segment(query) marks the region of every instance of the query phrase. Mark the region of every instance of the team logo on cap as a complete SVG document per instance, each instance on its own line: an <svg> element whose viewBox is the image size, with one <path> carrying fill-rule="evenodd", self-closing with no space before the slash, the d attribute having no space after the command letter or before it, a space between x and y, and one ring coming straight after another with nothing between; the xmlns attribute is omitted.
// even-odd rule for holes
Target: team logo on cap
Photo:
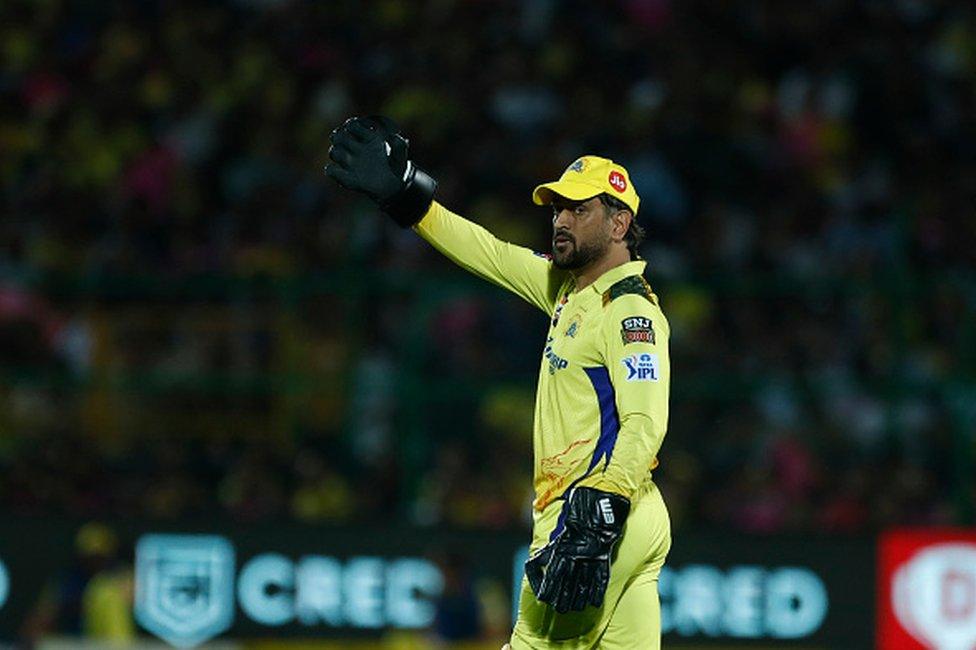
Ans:
<svg viewBox="0 0 976 650"><path fill-rule="evenodd" d="M582 173L585 167L585 162L583 158L578 159L567 168L567 171L573 171L577 172Z"/></svg>
<svg viewBox="0 0 976 650"><path fill-rule="evenodd" d="M615 170L610 172L608 179L609 184L618 192L623 193L627 187L627 183L625 177L618 171Z"/></svg>

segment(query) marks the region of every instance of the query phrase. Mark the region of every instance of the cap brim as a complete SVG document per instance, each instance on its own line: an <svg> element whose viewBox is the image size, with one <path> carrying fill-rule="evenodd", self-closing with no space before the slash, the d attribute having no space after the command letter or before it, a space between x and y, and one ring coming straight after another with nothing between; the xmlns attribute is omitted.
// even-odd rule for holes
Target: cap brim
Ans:
<svg viewBox="0 0 976 650"><path fill-rule="evenodd" d="M580 201L592 198L602 193L603 189L590 184L561 180L538 185L533 192L533 202L537 205L546 205L551 204L554 194L574 201Z"/></svg>

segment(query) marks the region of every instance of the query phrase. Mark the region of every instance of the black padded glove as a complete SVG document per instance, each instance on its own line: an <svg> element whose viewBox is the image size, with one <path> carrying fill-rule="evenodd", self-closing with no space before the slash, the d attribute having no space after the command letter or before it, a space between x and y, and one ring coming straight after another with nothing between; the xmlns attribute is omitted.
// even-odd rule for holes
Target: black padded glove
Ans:
<svg viewBox="0 0 976 650"><path fill-rule="evenodd" d="M565 512L564 528L555 539L526 561L526 572L530 585L538 600L551 605L561 614L570 610L581 611L588 605L598 607L602 605L609 580L612 549L621 536L630 508L630 501L625 497L591 488L577 487L570 493Z"/></svg>
<svg viewBox="0 0 976 650"><path fill-rule="evenodd" d="M408 160L408 141L400 134L397 126L391 119L381 116L350 118L330 135L329 163L324 172L345 188L365 194L375 202L401 226L408 227L418 222L429 208L437 185L435 180Z"/></svg>

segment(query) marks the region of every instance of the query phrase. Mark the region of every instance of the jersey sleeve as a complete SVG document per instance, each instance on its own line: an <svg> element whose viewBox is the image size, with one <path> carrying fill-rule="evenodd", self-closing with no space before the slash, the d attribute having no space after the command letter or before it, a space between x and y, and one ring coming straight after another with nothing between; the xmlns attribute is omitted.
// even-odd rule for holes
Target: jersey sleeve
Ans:
<svg viewBox="0 0 976 650"><path fill-rule="evenodd" d="M609 459L581 481L580 485L632 497L657 462L656 458L667 429L670 370L668 346L669 326L659 307L643 296L631 294L617 298L604 307L603 332L603 354L613 392L619 426Z"/></svg>
<svg viewBox="0 0 976 650"><path fill-rule="evenodd" d="M484 228L467 220L445 208L435 201L425 216L414 228L417 233L447 257L463 268L514 293L547 313L552 314L560 287L565 280L565 272L555 269L548 257L535 253L527 248L501 241Z"/></svg>

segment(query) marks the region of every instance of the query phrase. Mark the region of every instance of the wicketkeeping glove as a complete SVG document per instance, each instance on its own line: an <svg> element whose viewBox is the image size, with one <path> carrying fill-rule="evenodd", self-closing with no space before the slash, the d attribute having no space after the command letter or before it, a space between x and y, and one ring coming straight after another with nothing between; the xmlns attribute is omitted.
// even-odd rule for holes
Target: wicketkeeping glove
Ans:
<svg viewBox="0 0 976 650"><path fill-rule="evenodd" d="M410 227L419 221L430 207L437 184L435 180L408 159L408 141L399 132L399 128L391 119L381 116L350 118L330 135L329 163L325 168L325 173L345 188L364 194L374 201L402 227Z"/></svg>
<svg viewBox="0 0 976 650"><path fill-rule="evenodd" d="M602 605L609 580L612 549L621 536L630 508L630 501L625 497L591 488L577 487L570 493L565 513L564 528L554 540L534 554L526 563L526 574L532 589L539 601L550 604L561 614L570 610L581 611L588 605L598 607Z"/></svg>

